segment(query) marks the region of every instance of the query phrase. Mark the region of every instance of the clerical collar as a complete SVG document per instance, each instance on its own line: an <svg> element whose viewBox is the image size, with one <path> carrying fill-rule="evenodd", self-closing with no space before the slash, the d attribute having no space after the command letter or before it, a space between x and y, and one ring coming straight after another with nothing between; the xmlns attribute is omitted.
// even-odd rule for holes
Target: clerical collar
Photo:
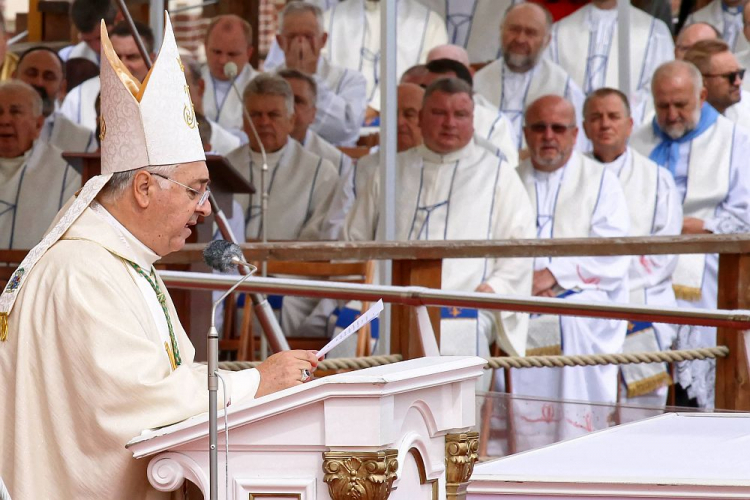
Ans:
<svg viewBox="0 0 750 500"><path fill-rule="evenodd" d="M596 161L604 165L610 165L617 164L621 163L628 154L628 152L627 147L624 152L615 158L613 161L609 162L605 162L600 159L596 154L592 152L591 155Z"/></svg>
<svg viewBox="0 0 750 500"><path fill-rule="evenodd" d="M278 150L274 152L266 152L267 162L269 166L275 166L280 162L282 157L287 149L289 149L289 144L293 139L289 136L286 143L283 147ZM253 151L248 144L248 146L252 162L262 165L263 163L263 158L261 153Z"/></svg>
<svg viewBox="0 0 750 500"><path fill-rule="evenodd" d="M502 70L503 80L510 80L520 82L529 79L533 73L534 67L529 70L525 72L516 72L511 69L507 64L503 57Z"/></svg>
<svg viewBox="0 0 750 500"><path fill-rule="evenodd" d="M617 18L618 12L617 8L609 9L602 9L596 6L591 5L590 15L593 22L598 23L604 21L609 21L613 20Z"/></svg>
<svg viewBox="0 0 750 500"><path fill-rule="evenodd" d="M619 176L620 173L626 162L629 157L629 151L627 148L624 153L619 156L611 162L603 162L594 156L594 158L598 161L607 169L611 171L615 174Z"/></svg>
<svg viewBox="0 0 750 500"><path fill-rule="evenodd" d="M446 154L441 154L433 151L423 144L416 147L417 151L423 159L426 162L438 164L453 163L470 157L474 150L474 140L472 139L467 145L460 149Z"/></svg>
<svg viewBox="0 0 750 500"><path fill-rule="evenodd" d="M110 225L117 233L124 245L133 253L127 257L144 269L150 269L154 262L162 258L155 253L136 237L124 226L103 206L96 201L92 201L89 207L94 213Z"/></svg>
<svg viewBox="0 0 750 500"><path fill-rule="evenodd" d="M26 163L31 155L34 148L32 147L23 154L17 157L9 158L0 158L0 172L2 172L4 178L8 179L13 176L18 169L24 164Z"/></svg>

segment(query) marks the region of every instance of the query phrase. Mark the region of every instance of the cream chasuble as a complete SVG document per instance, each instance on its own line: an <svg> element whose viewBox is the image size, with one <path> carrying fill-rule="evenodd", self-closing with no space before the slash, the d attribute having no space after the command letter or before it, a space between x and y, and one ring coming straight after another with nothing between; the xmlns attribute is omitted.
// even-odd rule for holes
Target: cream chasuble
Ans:
<svg viewBox="0 0 750 500"><path fill-rule="evenodd" d="M231 87L230 80L219 80L212 76L207 66L202 69L202 78L205 84L203 99L204 115L209 119L218 123L228 131L236 135L241 135L243 126L243 110L241 99ZM248 64L240 71L234 82L240 94L251 80L259 74L253 67Z"/></svg>
<svg viewBox="0 0 750 500"><path fill-rule="evenodd" d="M709 4L694 12L686 19L685 26L699 22L703 22L713 25L721 34L723 39L729 46L732 52L738 53L750 49L750 44L745 37L743 31L742 6L733 7L725 6L721 0L712 0Z"/></svg>
<svg viewBox="0 0 750 500"><path fill-rule="evenodd" d="M705 229L717 234L750 233L750 178L745 163L750 154L750 136L725 117L719 116L714 124L693 140L679 144L675 165L665 165L673 174L678 193L682 201L684 217L694 217L704 220ZM717 308L718 255L714 254L679 255L677 268L672 276L679 307ZM678 365L677 381L688 390L689 396L697 398L702 407L713 407L715 364L712 360L698 360ZM678 348L685 349L715 345L715 329L706 327L681 327L678 338ZM631 138L631 147L642 154L649 155L660 142L650 123L637 130Z"/></svg>
<svg viewBox="0 0 750 500"><path fill-rule="evenodd" d="M85 81L68 92L60 108L59 112L63 114L74 123L82 126L94 132L97 126L97 116L95 106L96 99L100 92L100 80L98 76Z"/></svg>
<svg viewBox="0 0 750 500"><path fill-rule="evenodd" d="M485 98L479 94L474 94L474 123L475 135L487 141L499 150L506 158L510 166L515 167L518 163L518 140L514 129L514 125L504 112L500 111Z"/></svg>
<svg viewBox="0 0 750 500"><path fill-rule="evenodd" d="M741 101L727 108L723 114L728 119L740 126L747 132L750 133L750 92L742 88L741 91Z"/></svg>
<svg viewBox="0 0 750 500"><path fill-rule="evenodd" d="M368 105L376 110L380 110L379 82L380 78L380 2L371 0L345 0L324 13L324 21L328 34L328 41L322 52L333 65L360 71L367 82L367 97ZM400 36L397 48L396 75L398 79L410 66L425 63L427 54L433 47L447 43L447 34L444 23L439 15L425 7L416 0L397 0L397 31Z"/></svg>
<svg viewBox="0 0 750 500"><path fill-rule="evenodd" d="M588 158L574 152L566 165L550 173L535 170L528 160L522 161L518 169L535 211L538 238L608 237L627 236L629 229L629 216L624 194L616 177ZM567 300L585 302L628 303L627 274L631 259L625 255L624 256L535 258L535 270L549 269L555 277L559 286L559 296ZM595 367L537 368L512 371L513 392L519 395L545 398L614 403L617 397L617 366ZM563 354L617 353L622 349L627 325L625 321L567 316L560 316L553 323L532 315L531 323L541 319L548 328L559 328ZM555 415L555 421L547 421L540 415L519 411L519 444L522 450L558 438L574 437L581 434L581 424L591 417L588 407L570 407L563 408L563 415Z"/></svg>
<svg viewBox="0 0 750 500"><path fill-rule="evenodd" d="M275 152L268 153L268 171L266 177L266 190L268 194L267 237L271 240L316 240L321 238L322 225L329 208L338 179L337 169L329 162L307 151L297 142L290 138L284 147ZM261 238L260 211L261 176L262 160L261 155L250 150L249 146L245 144L225 157L256 189L256 195L236 195L235 199L239 202L245 215L246 238L252 240Z"/></svg>
<svg viewBox="0 0 750 500"><path fill-rule="evenodd" d="M501 56L501 50L498 30L505 12L511 6L521 2L523 0L418 0L422 3L440 15L445 21L448 33L448 43L460 46L466 49L469 55L471 63L482 63L494 60Z"/></svg>
<svg viewBox="0 0 750 500"><path fill-rule="evenodd" d="M446 155L438 155L422 145L398 154L396 169L396 239L401 241L422 240L507 239L533 238L533 221L527 196L512 167L486 149L478 146L472 141L462 149ZM496 293L504 295L529 295L531 283L531 263L525 259L449 259L443 261L442 289L472 291L483 282L489 284ZM491 313L482 311L470 331L455 331L455 337L444 335L441 339L441 350L455 354L459 350L487 356L491 342L496 340L507 353L523 355L526 341L527 315L508 312ZM358 192L356 201L348 217L342 240L373 240L379 215L379 175L370 175L364 192Z"/></svg>
<svg viewBox="0 0 750 500"><path fill-rule="evenodd" d="M107 498L114 499L169 498L169 494L155 491L146 480L147 461L134 460L124 445L143 430L171 424L208 410L205 366L193 363L194 350L177 317L164 283L156 279L165 296L183 364L173 371L144 291L123 259L152 264L155 255L132 243L132 235L122 234L89 207L59 240L49 249L26 278L9 320L9 339L0 345L0 369L4 382L0 402L5 411L0 434L1 473L14 498ZM237 377L234 372L225 374L229 393L235 401L255 393L259 378L256 370L250 370ZM44 366L56 367L47 373Z"/></svg>
<svg viewBox="0 0 750 500"><path fill-rule="evenodd" d="M211 126L211 135L210 139L211 151L212 151L223 156L226 155L235 149L241 146L241 140L237 135L233 134L228 131L218 123L208 118L205 118Z"/></svg>
<svg viewBox="0 0 750 500"><path fill-rule="evenodd" d="M38 140L47 142L64 152L94 152L98 147L98 143L93 132L87 128L73 122L66 116L59 112L55 112L46 118Z"/></svg>
<svg viewBox="0 0 750 500"><path fill-rule="evenodd" d="M618 87L619 78L617 8L603 10L589 4L557 22L553 27L547 55L551 60L560 65L583 90L586 95L601 87ZM649 89L651 77L657 67L663 63L674 59L674 44L668 27L661 21L635 7L630 6L630 54L631 58L630 79L630 90L631 94L643 89Z"/></svg>
<svg viewBox="0 0 750 500"><path fill-rule="evenodd" d="M75 193L81 186L81 176L62 157L62 151L46 143L38 141L24 156L12 159L0 159L0 249L31 249L41 240L60 209Z"/></svg>
<svg viewBox="0 0 750 500"><path fill-rule="evenodd" d="M526 106L540 97L550 94L558 95L566 98L573 103L576 110L577 123L580 125L585 96L578 86L561 67L543 57L534 68L525 73L516 73L510 70L501 58L477 71L474 80L474 90L479 93L485 98L509 119L513 125L512 129L518 142L517 149L521 149L523 142L523 116Z"/></svg>
<svg viewBox="0 0 750 500"><path fill-rule="evenodd" d="M680 234L682 225L682 212L681 201L670 173L636 151L629 149L615 161L602 165L619 178L624 191L630 215L630 236L663 236ZM677 305L672 286L671 276L676 266L677 255L642 255L632 257L629 272L630 302L635 305L642 304L673 308ZM667 386L672 382L664 364L633 364L620 367L625 384L619 400L628 404L652 406L663 406L666 402ZM677 325L658 323L635 322L630 324L622 352L643 352L669 349L676 337Z"/></svg>
<svg viewBox="0 0 750 500"><path fill-rule="evenodd" d="M355 145L359 137L359 130L364 118L365 111L367 104L367 82L363 75L357 70L332 65L325 57L321 57L318 62L318 70L314 77L317 85L316 116L311 128L331 144L351 146Z"/></svg>
<svg viewBox="0 0 750 500"><path fill-rule="evenodd" d="M100 54L94 51L86 42L82 41L73 46L70 46L60 50L60 55L64 62L70 60L68 59L81 58L87 59L93 62L98 66L100 65Z"/></svg>

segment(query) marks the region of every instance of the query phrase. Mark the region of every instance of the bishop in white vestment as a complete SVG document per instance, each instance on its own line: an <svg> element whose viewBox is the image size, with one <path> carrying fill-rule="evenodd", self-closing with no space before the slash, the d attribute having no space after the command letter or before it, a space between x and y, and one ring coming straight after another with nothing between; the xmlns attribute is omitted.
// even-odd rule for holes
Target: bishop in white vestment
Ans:
<svg viewBox="0 0 750 500"><path fill-rule="evenodd" d="M580 122L584 95L579 86L562 67L541 56L550 39L550 28L543 7L530 3L515 5L508 11L501 27L501 39L503 46L503 56L477 72L474 78L474 89L485 98L511 121L514 134L518 141L517 149L521 149L523 142L522 128L524 111L529 104L541 96L553 94L564 97L575 105L577 122ZM525 31L535 34L524 38L520 35Z"/></svg>
<svg viewBox="0 0 750 500"><path fill-rule="evenodd" d="M682 205L670 172L627 146L633 127L627 97L618 90L604 87L590 94L585 104L584 129L593 146L592 157L620 179L630 212L630 236L663 236L680 234L682 227ZM671 277L677 263L677 257L673 255L639 255L632 257L628 273L631 304L638 305L646 304L669 308L677 307ZM667 388L672 382L665 363L620 365L620 401L632 405L653 407L666 405ZM638 321L629 322L623 352L651 352L670 349L676 337L677 325Z"/></svg>
<svg viewBox="0 0 750 500"><path fill-rule="evenodd" d="M146 429L168 425L207 411L206 367L193 362L194 349L181 326L169 294L152 265L162 256L182 248L199 216L207 217L211 211L207 199L208 172L193 115L184 115L186 100L179 52L167 17L163 45L144 89L116 56L102 22L102 114L106 127L102 144L102 174L91 178L42 240L22 261L0 296L0 374L5 382L0 388L0 403L4 412L0 425L0 473L14 499L74 498L147 499L170 498L169 494L155 490L146 479L147 461L136 461L124 445ZM227 404L302 383L303 371L317 364L312 353L291 350L252 370L223 374L227 384Z"/></svg>
<svg viewBox="0 0 750 500"><path fill-rule="evenodd" d="M533 222L527 196L512 167L487 149L477 145L473 137L471 88L463 81L451 78L438 80L428 87L420 117L424 144L398 154L396 169L396 240L524 239L533 237ZM442 354L489 356L489 346L496 341L504 351L514 355L523 355L526 344L527 315L509 312L482 312L466 318L446 316L442 321L441 350ZM442 288L449 290L478 291L508 295L526 295L530 292L531 264L527 259L450 259L443 261ZM342 238L346 240L371 240L375 238L379 214L380 176L370 175L364 192L360 193L349 215Z"/></svg>
<svg viewBox="0 0 750 500"><path fill-rule="evenodd" d="M626 237L629 230L629 214L624 194L616 176L593 161L573 150L577 133L573 105L558 96L546 96L534 102L527 110L524 130L531 157L519 165L518 172L529 196L535 213L538 238ZM602 256L598 257L541 257L534 260L534 285L532 293L538 296L555 297L577 302L628 303L627 274L631 259L626 256ZM546 354L554 353L575 354L616 353L622 349L627 326L626 322L618 320L554 315L531 315L527 353ZM617 399L618 367L609 366L517 369L512 371L513 392L518 395L538 397L548 399L614 403ZM551 436L559 439L578 435L586 428L590 413L586 407L577 405L563 408L562 415L555 415L554 421L546 421L542 415L519 415L527 424L519 429L519 442L524 450L532 443L547 443Z"/></svg>
<svg viewBox="0 0 750 500"><path fill-rule="evenodd" d="M722 37L727 43L733 52L737 53L750 49L750 44L743 34L744 23L743 22L743 7L745 2L741 0L713 0L708 4L694 12L686 19L685 26L700 22L708 23L718 29Z"/></svg>
<svg viewBox="0 0 750 500"><path fill-rule="evenodd" d="M655 75L653 84L656 115L652 123L644 125L634 133L631 139L631 147L672 172L682 204L684 215L682 232L688 234L712 233L719 234L745 233L750 231L750 179L745 161L750 155L750 135L704 102L706 91L702 88L701 75L692 64L676 61L660 67ZM673 282L679 306L712 309L717 308L718 255L714 254L679 255L677 268L673 275ZM677 381L686 392L689 399L694 399L702 407L712 407L714 396L715 360L701 360L682 363L678 366ZM715 328L685 326L680 329L677 347L685 349L715 345ZM681 104L675 112L675 103Z"/></svg>
<svg viewBox="0 0 750 500"><path fill-rule="evenodd" d="M587 94L601 87L619 87L619 68L618 17L617 0L595 0L554 24L547 54L551 60L560 65ZM630 95L648 87L652 74L659 65L674 58L674 45L670 31L664 22L633 6L629 6L630 52Z"/></svg>

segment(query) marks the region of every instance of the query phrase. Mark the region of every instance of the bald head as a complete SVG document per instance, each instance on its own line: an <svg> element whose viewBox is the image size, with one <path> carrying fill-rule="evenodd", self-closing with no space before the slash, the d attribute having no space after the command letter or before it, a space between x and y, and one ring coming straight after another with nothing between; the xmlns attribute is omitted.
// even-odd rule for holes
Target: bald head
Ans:
<svg viewBox="0 0 750 500"><path fill-rule="evenodd" d="M698 41L718 39L722 36L715 27L708 23L700 22L684 27L679 34L675 43L675 58L679 60L683 59L686 52Z"/></svg>
<svg viewBox="0 0 750 500"><path fill-rule="evenodd" d="M429 71L425 65L421 64L419 65L413 66L406 70L401 77L400 83L410 83L415 84L422 87L426 87L428 83Z"/></svg>
<svg viewBox="0 0 750 500"><path fill-rule="evenodd" d="M401 83L398 88L397 144L397 151L401 152L416 146L422 144L422 136L419 124L419 114L421 110L425 91L421 86L411 83Z"/></svg>
<svg viewBox="0 0 750 500"><path fill-rule="evenodd" d="M470 67L470 61L468 53L463 47L451 44L443 44L435 47L428 52L427 59L428 63L435 60L442 59L450 59L461 63L468 68Z"/></svg>
<svg viewBox="0 0 750 500"><path fill-rule="evenodd" d="M552 19L547 10L535 3L518 3L507 10L501 25L501 42L503 57L508 67L515 72L527 72L535 66L549 42Z"/></svg>
<svg viewBox="0 0 750 500"><path fill-rule="evenodd" d="M224 71L224 66L229 62L235 63L240 73L248 63L253 52L252 41L252 28L248 22L236 15L223 15L213 18L207 29L205 43L207 65L212 76L219 80L229 80Z"/></svg>
<svg viewBox="0 0 750 500"><path fill-rule="evenodd" d="M701 74L693 64L683 61L676 60L663 64L656 70L652 79L652 91L657 122L660 128L668 135L674 139L678 139L696 127L701 115L701 109L703 102L706 98L707 92L703 85Z"/></svg>
<svg viewBox="0 0 750 500"><path fill-rule="evenodd" d="M547 95L536 100L527 107L525 117L524 133L529 149L531 162L535 169L548 172L554 171L565 165L571 156L576 140L578 131L575 119L575 109L569 101L561 96Z"/></svg>

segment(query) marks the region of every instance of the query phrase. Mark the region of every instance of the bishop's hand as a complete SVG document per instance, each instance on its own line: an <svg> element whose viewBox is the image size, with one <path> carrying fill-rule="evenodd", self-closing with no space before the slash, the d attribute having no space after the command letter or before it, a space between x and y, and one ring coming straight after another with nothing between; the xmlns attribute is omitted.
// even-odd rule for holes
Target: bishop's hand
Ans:
<svg viewBox="0 0 750 500"><path fill-rule="evenodd" d="M259 397L291 387L302 384L303 372L306 370L310 372L314 371L318 363L318 359L313 351L297 350L279 352L273 355L260 364L257 368L260 373L260 382L255 398Z"/></svg>

